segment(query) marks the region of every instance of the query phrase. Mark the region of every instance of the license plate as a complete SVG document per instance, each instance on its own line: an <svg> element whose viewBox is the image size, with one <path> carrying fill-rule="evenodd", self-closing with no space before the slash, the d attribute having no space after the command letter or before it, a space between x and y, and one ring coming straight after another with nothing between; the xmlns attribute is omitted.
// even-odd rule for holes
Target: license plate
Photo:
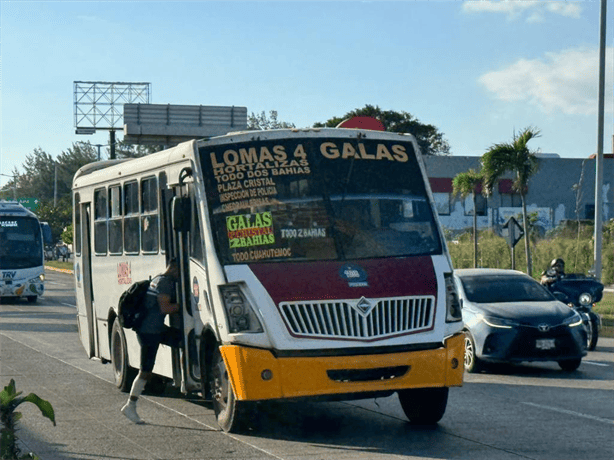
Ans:
<svg viewBox="0 0 614 460"><path fill-rule="evenodd" d="M542 350L548 350L556 348L555 344L555 340L553 339L539 339L537 340L536 341L536 348Z"/></svg>

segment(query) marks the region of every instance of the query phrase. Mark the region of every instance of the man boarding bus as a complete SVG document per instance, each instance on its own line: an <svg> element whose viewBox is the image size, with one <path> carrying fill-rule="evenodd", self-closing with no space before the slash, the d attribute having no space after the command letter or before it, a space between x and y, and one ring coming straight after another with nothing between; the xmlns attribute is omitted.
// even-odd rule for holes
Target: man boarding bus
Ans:
<svg viewBox="0 0 614 460"><path fill-rule="evenodd" d="M118 297L131 283L163 271L167 261L177 257L180 269L179 293L181 319L168 324L183 333L182 351L161 344L153 374L189 391L200 391L204 398L212 400L219 425L228 432L243 429L258 401L304 398L335 400L385 396L397 393L402 408L412 423L437 423L445 413L449 387L462 385L464 344L460 307L451 276L452 268L417 144L412 135L367 130L335 129L280 130L234 133L206 140L191 141L140 159L93 163L78 170L73 183L77 301L81 339L90 356L113 362L117 386L127 392L139 363L139 346L134 331L122 329L116 318Z"/></svg>

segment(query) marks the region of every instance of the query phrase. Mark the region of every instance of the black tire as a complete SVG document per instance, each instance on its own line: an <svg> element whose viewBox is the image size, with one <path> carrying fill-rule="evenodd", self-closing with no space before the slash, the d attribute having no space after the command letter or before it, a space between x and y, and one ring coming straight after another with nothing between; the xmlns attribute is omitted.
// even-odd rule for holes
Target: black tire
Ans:
<svg viewBox="0 0 614 460"><path fill-rule="evenodd" d="M146 383L144 390L145 393L152 395L157 395L155 396L161 395L165 392L166 388L167 380L159 375L153 375L150 381Z"/></svg>
<svg viewBox="0 0 614 460"><path fill-rule="evenodd" d="M28 303L35 303L37 300L37 296L27 296L26 298Z"/></svg>
<svg viewBox="0 0 614 460"><path fill-rule="evenodd" d="M204 401L210 402L212 398L211 394L210 383L208 376L208 364L212 358L208 357L207 350L206 341L204 337L201 340L201 345L199 355L200 385L201 396Z"/></svg>
<svg viewBox="0 0 614 460"><path fill-rule="evenodd" d="M581 358L576 358L578 359L563 360L558 362L559 365L563 371L570 372L577 370L581 363Z"/></svg>
<svg viewBox="0 0 614 460"><path fill-rule="evenodd" d="M213 351L207 372L207 377L211 394L213 407L218 424L224 432L239 433L245 431L247 428L251 413L252 406L249 402L239 401L235 397L225 364L218 347L216 346Z"/></svg>
<svg viewBox="0 0 614 460"><path fill-rule="evenodd" d="M587 329L587 351L594 351L597 345L599 333L599 321L595 313L591 312L589 314L589 326Z"/></svg>
<svg viewBox="0 0 614 460"><path fill-rule="evenodd" d="M465 371L469 373L475 373L480 372L483 368L483 364L480 359L476 355L476 348L475 341L473 337L468 330L464 331L465 335L464 367Z"/></svg>
<svg viewBox="0 0 614 460"><path fill-rule="evenodd" d="M123 329L118 320L115 320L112 327L111 344L111 361L114 373L115 385L123 392L129 392L133 381L136 376L136 370L130 367L129 364L127 350L127 345Z"/></svg>
<svg viewBox="0 0 614 460"><path fill-rule="evenodd" d="M418 425L433 425L438 423L444 415L447 405L449 389L446 387L441 388L430 388L410 389L398 391L398 395L401 406L410 423Z"/></svg>

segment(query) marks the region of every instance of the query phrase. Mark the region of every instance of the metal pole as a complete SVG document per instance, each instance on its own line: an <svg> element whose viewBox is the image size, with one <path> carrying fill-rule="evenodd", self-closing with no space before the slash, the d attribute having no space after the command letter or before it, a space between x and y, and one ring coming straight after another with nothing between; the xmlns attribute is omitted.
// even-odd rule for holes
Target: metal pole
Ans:
<svg viewBox="0 0 614 460"><path fill-rule="evenodd" d="M115 132L112 128L110 131L110 159L114 159L116 158L115 149Z"/></svg>
<svg viewBox="0 0 614 460"><path fill-rule="evenodd" d="M57 207L57 164L54 160L54 171L55 169L54 178L54 208Z"/></svg>
<svg viewBox="0 0 614 460"><path fill-rule="evenodd" d="M601 261L602 247L602 195L603 175L604 109L605 75L606 26L606 20L607 0L601 0L600 25L599 71L599 88L598 111L598 141L596 161L595 200L595 215L594 238L595 242L594 253L594 274L597 279L601 280L602 265Z"/></svg>

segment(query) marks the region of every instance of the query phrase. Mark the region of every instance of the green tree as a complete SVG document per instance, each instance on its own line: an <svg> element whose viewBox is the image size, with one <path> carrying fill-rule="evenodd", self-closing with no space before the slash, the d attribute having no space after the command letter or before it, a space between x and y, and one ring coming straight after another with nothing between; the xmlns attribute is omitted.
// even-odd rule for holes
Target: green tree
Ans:
<svg viewBox="0 0 614 460"><path fill-rule="evenodd" d="M291 128L295 128L295 124L278 120L278 111L270 110L268 117L264 111L259 114L252 113L248 118L248 123L247 130L267 130L276 129Z"/></svg>
<svg viewBox="0 0 614 460"><path fill-rule="evenodd" d="M16 185L17 197L22 198L30 197L40 199L53 199L54 195L55 165L54 159L46 152L40 148L35 148L31 155L26 155L25 161L22 165L24 172L20 173L16 168L13 172L14 180Z"/></svg>
<svg viewBox="0 0 614 460"><path fill-rule="evenodd" d="M531 151L527 145L530 140L540 136L540 131L532 127L527 127L517 136L515 135L511 143L502 143L494 144L482 157L482 170L484 177L483 183L486 194L491 195L496 182L504 173L509 171L515 176L512 187L514 191L518 192L521 198L524 231L525 251L528 275L532 276L532 266L529 239L529 222L527 214L525 197L530 177L537 172L538 166L537 151Z"/></svg>
<svg viewBox="0 0 614 460"><path fill-rule="evenodd" d="M65 229L72 223L72 209L71 194L66 194L57 201L55 207L52 200L41 200L36 213L40 220L48 223L51 229L52 237L54 242L60 241L60 238Z"/></svg>
<svg viewBox="0 0 614 460"><path fill-rule="evenodd" d="M453 179L453 195L460 195L463 199L469 195L472 195L473 209L473 233L474 255L474 268L478 268L478 246L477 211L476 189L483 180L483 176L481 171L476 171L472 169L459 174Z"/></svg>
<svg viewBox="0 0 614 460"><path fill-rule="evenodd" d="M14 460L20 458L20 450L17 445L17 424L22 415L21 413L16 411L17 407L26 401L35 404L41 411L42 415L50 419L54 426L56 425L54 411L52 405L47 401L42 399L35 394L31 393L24 397L21 396L22 392L17 392L14 379L11 379L9 383L0 393L0 419L2 428L0 436L1 440L0 447L0 458ZM33 458L28 455L22 458Z"/></svg>
<svg viewBox="0 0 614 460"><path fill-rule="evenodd" d="M138 158L163 150L164 147L161 145L138 145L125 143L122 141L116 142L116 149L115 153L117 159L126 158ZM110 156L110 152L107 148L107 158L111 157Z"/></svg>
<svg viewBox="0 0 614 460"><path fill-rule="evenodd" d="M66 227L66 229L61 233L61 238L64 243L68 245L72 245L74 232L73 231L73 225L71 224Z"/></svg>
<svg viewBox="0 0 614 460"><path fill-rule="evenodd" d="M373 117L380 121L389 132L408 133L414 135L419 145L421 152L426 155L450 155L450 147L448 141L444 138L442 133L433 125L421 123L417 118L404 111L399 112L390 110L386 111L381 109L377 106L365 105L365 107L348 112L342 117L334 117L323 123L315 123L313 127L335 127L344 120L354 117Z"/></svg>
<svg viewBox="0 0 614 460"><path fill-rule="evenodd" d="M15 184L17 198L37 198L40 202L36 213L41 220L49 223L55 241L59 240L61 233L72 222L72 202L71 193L73 177L78 169L87 164L97 160L97 151L90 143L78 142L54 159L46 152L39 148L35 149L32 154L26 156L26 159L22 166L23 172L19 172L16 168L13 174L16 179L6 187L11 190Z"/></svg>

